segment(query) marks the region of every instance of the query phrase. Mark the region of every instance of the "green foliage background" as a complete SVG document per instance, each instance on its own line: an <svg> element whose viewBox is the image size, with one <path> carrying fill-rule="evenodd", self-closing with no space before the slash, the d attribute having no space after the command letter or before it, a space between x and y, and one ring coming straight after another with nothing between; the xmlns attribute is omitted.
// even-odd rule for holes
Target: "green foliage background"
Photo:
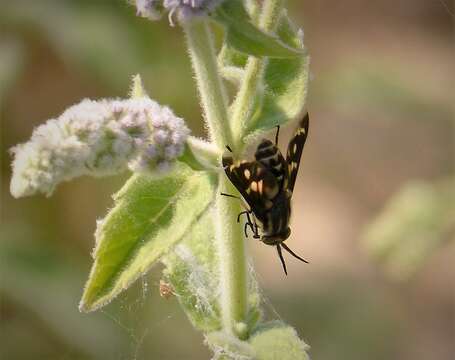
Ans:
<svg viewBox="0 0 455 360"><path fill-rule="evenodd" d="M274 309L312 345L312 359L450 359L453 355L453 278L454 242L442 241L409 281L395 283L365 249L362 239L366 225L371 223L398 190L414 178L435 185L454 174L453 77L453 18L439 2L409 0L399 3L388 1L361 2L350 0L338 5L328 1L291 2L293 18L305 25L305 45L309 48L313 73L308 101L312 117L312 127L294 202L292 246L312 262L309 267L290 261L290 276L284 279L274 251L260 244L249 242L259 282L269 303L265 305L270 319L278 319ZM51 200L41 197L13 200L8 191L10 172L7 148L30 137L31 129L84 97L123 97L134 73L140 73L152 98L169 105L190 124L194 133L203 135L196 93L180 29L168 27L166 20L154 24L134 16L134 10L121 1L51 0L1 2L0 23L0 95L2 178L0 245L0 356L10 359L209 359L208 351L179 308L176 299L163 300L158 294L158 268L99 313L80 314L76 308L90 267L95 219L103 217L112 203L111 194L117 191L128 176L99 180L85 178L61 186ZM442 235L437 228L431 234L453 238L450 228ZM412 221L400 221L400 212L393 219L399 224L412 226ZM413 234L413 230L401 229L403 234Z"/></svg>

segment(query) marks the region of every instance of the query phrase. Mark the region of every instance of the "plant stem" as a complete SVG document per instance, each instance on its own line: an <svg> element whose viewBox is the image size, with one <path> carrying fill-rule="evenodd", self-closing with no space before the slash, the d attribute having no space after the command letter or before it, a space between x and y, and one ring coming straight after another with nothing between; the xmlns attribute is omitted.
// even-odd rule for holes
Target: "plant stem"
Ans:
<svg viewBox="0 0 455 360"><path fill-rule="evenodd" d="M208 25L205 21L195 20L184 25L184 29L200 96L205 119L208 125L211 138L221 151L225 145L231 145L236 152L241 151L241 144L242 128L249 119L256 100L258 87L261 83L266 60L250 57L246 71L246 75L235 102L233 115L234 125L234 137L228 120L226 95L218 70L213 42ZM248 336L245 321L248 310L247 298L248 292L245 246L242 229L236 221L237 215L240 211L240 202L220 195L221 192L230 194L238 192L224 174L220 173L219 182L219 189L216 199L216 243L218 250L220 267L221 307L224 331L243 339ZM259 21L262 28L267 31L273 30L280 16L282 7L282 0L266 0Z"/></svg>
<svg viewBox="0 0 455 360"><path fill-rule="evenodd" d="M241 338L245 338L248 334L238 331L240 323L244 325L248 310L247 300L248 294L246 257L244 237L241 225L236 221L237 215L241 212L240 201L220 195L221 192L231 194L237 193L237 191L223 173L219 180L219 190L216 200L217 212L216 237L220 267L221 305L223 320L224 330Z"/></svg>
<svg viewBox="0 0 455 360"><path fill-rule="evenodd" d="M224 174L220 171L219 182L219 189L216 199L216 244L218 252L220 266L219 270L221 293L220 303L221 307L224 331L242 338L247 337L245 331L236 331L242 328L248 312L247 301L247 280L245 246L241 227L236 221L237 215L240 211L240 201L219 195L221 192L233 194L237 192ZM185 32L200 95L205 118L209 128L211 138L222 152L225 145L234 145L230 125L228 121L226 100L225 93L218 70L212 38L207 23L196 20L184 26Z"/></svg>
<svg viewBox="0 0 455 360"><path fill-rule="evenodd" d="M244 131L247 127L257 101L257 97L260 93L264 71L267 63L267 59L250 56L246 64L244 79L236 97L233 107L232 117L233 123L233 133L236 141L234 145L237 149L243 147L242 140ZM283 0L265 0L259 19L259 27L263 30L267 32L275 30L282 12L283 4Z"/></svg>
<svg viewBox="0 0 455 360"><path fill-rule="evenodd" d="M195 75L205 119L208 126L211 139L220 149L224 149L225 145L233 145L233 140L227 112L227 96L221 78L219 74L213 40L209 27L206 21L196 19L184 25L184 29Z"/></svg>

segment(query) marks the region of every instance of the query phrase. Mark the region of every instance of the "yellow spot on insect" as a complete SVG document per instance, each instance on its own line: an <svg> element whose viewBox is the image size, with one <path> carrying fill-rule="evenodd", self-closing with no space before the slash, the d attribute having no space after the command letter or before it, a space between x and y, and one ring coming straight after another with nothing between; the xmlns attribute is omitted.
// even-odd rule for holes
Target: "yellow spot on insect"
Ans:
<svg viewBox="0 0 455 360"><path fill-rule="evenodd" d="M297 151L297 144L295 143L293 147L293 153L295 154Z"/></svg>
<svg viewBox="0 0 455 360"><path fill-rule="evenodd" d="M253 181L250 185L250 189L255 192L259 191L258 190L258 183L255 181Z"/></svg>
<svg viewBox="0 0 455 360"><path fill-rule="evenodd" d="M251 189L249 188L247 188L246 191L247 194L250 194L251 193Z"/></svg>
<svg viewBox="0 0 455 360"><path fill-rule="evenodd" d="M235 165L231 165L229 168L231 172L237 167Z"/></svg>
<svg viewBox="0 0 455 360"><path fill-rule="evenodd" d="M290 173L293 169L292 163L288 164L288 170Z"/></svg>
<svg viewBox="0 0 455 360"><path fill-rule="evenodd" d="M305 134L305 129L303 128L299 128L297 132L298 135Z"/></svg>
<svg viewBox="0 0 455 360"><path fill-rule="evenodd" d="M261 194L262 196L263 190L263 180L261 180L256 184L258 184L258 188L259 194Z"/></svg>
<svg viewBox="0 0 455 360"><path fill-rule="evenodd" d="M292 162L291 164L292 168L291 170L297 169L297 163L296 162Z"/></svg>
<svg viewBox="0 0 455 360"><path fill-rule="evenodd" d="M251 175L250 171L247 169L244 170L244 175L247 180L249 180Z"/></svg>

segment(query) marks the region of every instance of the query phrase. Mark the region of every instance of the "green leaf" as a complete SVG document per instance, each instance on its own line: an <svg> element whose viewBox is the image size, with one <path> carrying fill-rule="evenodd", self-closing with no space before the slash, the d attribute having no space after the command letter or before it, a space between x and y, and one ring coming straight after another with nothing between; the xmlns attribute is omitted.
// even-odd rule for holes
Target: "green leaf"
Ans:
<svg viewBox="0 0 455 360"><path fill-rule="evenodd" d="M240 84L243 77L245 67L248 59L248 55L238 51L228 44L225 41L218 56L218 62L221 74L226 79L236 84ZM246 9L252 21L256 25L258 25L260 11L260 7L256 0L247 0L245 4Z"/></svg>
<svg viewBox="0 0 455 360"><path fill-rule="evenodd" d="M225 42L240 52L258 57L265 56L273 58L293 58L303 55L302 49L293 47L280 40L277 36L263 32L251 22L251 19L240 0L230 0L225 2L217 8L215 19L225 27L226 34L226 38Z"/></svg>
<svg viewBox="0 0 455 360"><path fill-rule="evenodd" d="M278 359L283 360L309 360L309 357L306 352L310 348L307 344L299 338L295 330L291 327L279 322L271 322L260 326L252 336L249 341L254 351L255 355L254 359L259 360L274 360Z"/></svg>
<svg viewBox="0 0 455 360"><path fill-rule="evenodd" d="M230 46L228 44L224 43L220 52L218 56L218 65L222 76L227 80L232 82L237 85L240 85L244 75L244 68L246 65L248 57L247 55L239 52Z"/></svg>
<svg viewBox="0 0 455 360"><path fill-rule="evenodd" d="M305 104L307 94L309 77L309 57L306 55L290 59L270 59L266 67L264 78L264 90L262 94L258 94L261 99L255 112L244 132L244 136L255 136L260 132L266 131L278 125L281 125L293 120L298 116L302 114ZM277 32L279 37L286 43L292 46L298 47L303 50L303 41L302 36L290 21L287 16L283 16Z"/></svg>
<svg viewBox="0 0 455 360"><path fill-rule="evenodd" d="M95 260L79 308L84 311L96 310L109 302L122 291L129 287L131 283L148 271L153 264L173 247L185 236L189 229L206 211L214 196L214 178L203 172L195 172L180 164L173 172L163 177L136 175L132 176L121 190L114 197L115 205L104 220L99 223L96 233L97 243L94 254Z"/></svg>

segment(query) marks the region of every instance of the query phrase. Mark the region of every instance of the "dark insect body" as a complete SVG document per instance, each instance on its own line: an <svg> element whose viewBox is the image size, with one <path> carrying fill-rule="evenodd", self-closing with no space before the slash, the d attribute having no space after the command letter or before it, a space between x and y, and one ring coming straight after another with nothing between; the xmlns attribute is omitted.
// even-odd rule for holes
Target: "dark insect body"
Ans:
<svg viewBox="0 0 455 360"><path fill-rule="evenodd" d="M309 124L308 112L301 121L288 145L286 158L284 158L277 146L278 142L279 126L276 135L275 144L266 139L262 140L256 149L254 161L235 161L231 155L223 156L222 163L227 176L240 193L250 208L240 213L238 218L239 222L241 215L246 215L245 232L246 237L248 227L252 230L254 238L258 238L267 245L276 246L277 251L285 273L287 274L286 265L282 253L282 247L293 256L306 263L307 261L295 254L284 242L290 235L291 231L289 226L291 211L291 200L297 176L303 149L308 134ZM221 194L227 196L236 197L228 194ZM257 228L261 229L261 237ZM228 150L232 152L228 146Z"/></svg>

